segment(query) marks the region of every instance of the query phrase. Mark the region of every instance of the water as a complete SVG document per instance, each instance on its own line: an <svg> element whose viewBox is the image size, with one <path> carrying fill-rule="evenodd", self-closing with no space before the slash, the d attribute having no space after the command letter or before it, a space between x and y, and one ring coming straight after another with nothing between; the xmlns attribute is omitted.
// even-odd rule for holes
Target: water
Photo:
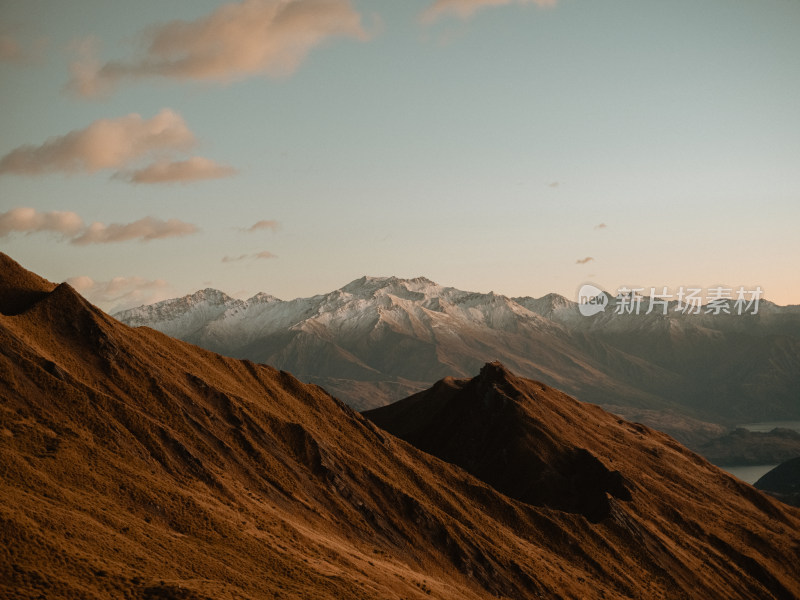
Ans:
<svg viewBox="0 0 800 600"><path fill-rule="evenodd" d="M743 428L755 432L768 432L776 428L791 429L800 432L800 421L769 421L767 422L762 422L738 425L737 427Z"/></svg>
<svg viewBox="0 0 800 600"><path fill-rule="evenodd" d="M752 465L719 467L741 480L752 485L762 476L778 465L772 464L770 465ZM738 425L738 427L755 432L768 432L776 428L791 429L800 432L800 421L770 421Z"/></svg>
<svg viewBox="0 0 800 600"><path fill-rule="evenodd" d="M752 485L762 476L778 465L770 465L726 466L720 468L741 480Z"/></svg>

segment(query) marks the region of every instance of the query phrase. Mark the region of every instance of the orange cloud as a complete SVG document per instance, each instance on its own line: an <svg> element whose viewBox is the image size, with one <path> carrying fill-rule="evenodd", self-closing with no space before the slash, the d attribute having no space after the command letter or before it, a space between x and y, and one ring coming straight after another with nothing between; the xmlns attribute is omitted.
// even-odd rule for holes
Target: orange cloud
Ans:
<svg viewBox="0 0 800 600"><path fill-rule="evenodd" d="M119 173L117 177L135 183L170 183L179 182L184 183L193 181L224 178L234 175L237 171L233 167L219 164L212 160L201 157L193 157L186 160L180 161L161 160L146 167L127 173Z"/></svg>
<svg viewBox="0 0 800 600"><path fill-rule="evenodd" d="M84 245L96 243L104 243L121 242L136 239L143 242L171 237L179 237L195 233L199 230L195 225L175 219L164 221L151 217L146 217L137 221L126 224L119 224L113 223L108 225L97 222L92 223L79 236L72 239L71 243L78 245Z"/></svg>
<svg viewBox="0 0 800 600"><path fill-rule="evenodd" d="M274 220L260 220L248 228L242 230L249 233L255 232L261 230L268 229L274 232L278 230L280 226L279 222Z"/></svg>
<svg viewBox="0 0 800 600"><path fill-rule="evenodd" d="M98 39L92 35L82 39L75 40L71 45L70 50L78 57L69 66L71 77L64 87L65 91L81 97L103 97L109 95L111 91L111 85L99 78L97 74L102 65L97 57Z"/></svg>
<svg viewBox="0 0 800 600"><path fill-rule="evenodd" d="M132 114L116 119L102 119L94 122L84 129L72 131L64 135L51 138L39 146L26 145L16 148L0 159L0 174L9 173L27 175L35 175L50 172L95 172L99 170L124 167L143 157L163 151L188 150L197 142L180 115L169 109L164 109L151 119L143 119L139 114Z"/></svg>
<svg viewBox="0 0 800 600"><path fill-rule="evenodd" d="M271 252L267 251L263 251L258 253L250 254L243 254L236 256L224 256L220 261L224 263L236 262L241 261L247 259L266 259L279 258Z"/></svg>
<svg viewBox="0 0 800 600"><path fill-rule="evenodd" d="M0 214L0 237L4 237L16 232L28 234L39 232L51 232L60 233L72 243L78 245L121 242L136 239L142 242L171 237L179 237L199 232L198 226L175 219L162 220L149 216L127 224L112 223L107 225L98 221L86 226L82 218L74 212L63 212L59 211L41 212L29 207L19 207Z"/></svg>
<svg viewBox="0 0 800 600"><path fill-rule="evenodd" d="M279 76L294 72L311 50L333 36L343 36L364 40L369 36L361 24L361 17L348 0L245 0L241 2L224 4L208 15L194 21L173 21L154 28L145 33L147 48L144 54L129 62L113 61L100 65L91 54L85 54L73 67L69 90L86 98L110 92L120 80L148 77L166 77L181 80L228 82L260 74Z"/></svg>
<svg viewBox="0 0 800 600"><path fill-rule="evenodd" d="M225 263L236 262L246 259L250 255L244 254L240 254L242 255L234 256L224 256L221 260L221 262Z"/></svg>
<svg viewBox="0 0 800 600"><path fill-rule="evenodd" d="M555 6L557 0L437 0L421 14L421 21L426 24L432 23L443 16L452 14L462 19L466 19L471 17L478 11L484 8L491 7L502 6L510 4L532 4L542 7L550 7Z"/></svg>
<svg viewBox="0 0 800 600"><path fill-rule="evenodd" d="M84 223L80 216L73 212L56 211L44 212L39 212L32 208L26 207L19 207L0 214L0 238L15 232L19 232L28 234L36 232L50 232L59 233L67 237L75 235L84 228Z"/></svg>

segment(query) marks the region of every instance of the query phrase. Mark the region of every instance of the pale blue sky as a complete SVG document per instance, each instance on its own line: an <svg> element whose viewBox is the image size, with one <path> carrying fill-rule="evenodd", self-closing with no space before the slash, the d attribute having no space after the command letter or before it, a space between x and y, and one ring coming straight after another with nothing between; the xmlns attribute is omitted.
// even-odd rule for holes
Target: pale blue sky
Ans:
<svg viewBox="0 0 800 600"><path fill-rule="evenodd" d="M590 280L612 290L622 286L759 286L778 304L800 303L800 34L800 3L795 0L603 0L562 0L547 8L516 2L480 10L468 18L448 13L427 25L419 17L434 1L330 1L360 14L365 35L333 36L311 49L293 72L277 77L260 72L230 83L149 77L123 79L107 98L81 98L64 92L79 45L93 38L98 61L135 61L143 32L175 19L193 21L209 15L224 2L134 2L26 0L0 2L0 40L12 40L20 49L0 56L0 155L87 127L99 119L118 119L134 112L149 120L167 107L180 116L199 142L191 153L237 169L235 176L183 183L135 184L112 178L114 169L92 172L0 173L0 214L18 207L77 213L86 223L131 223L148 216L194 223L200 231L183 237L75 245L56 233L12 231L0 239L0 250L56 282L85 275L97 283L84 293L106 310L131 302L186 294L209 285L244 297L261 290L286 299L330 291L362 275L424 276L462 289L537 296L554 291L574 299L578 286ZM261 220L279 221L279 230L240 231ZM278 258L253 258L265 250ZM116 289L102 284L120 277Z"/></svg>

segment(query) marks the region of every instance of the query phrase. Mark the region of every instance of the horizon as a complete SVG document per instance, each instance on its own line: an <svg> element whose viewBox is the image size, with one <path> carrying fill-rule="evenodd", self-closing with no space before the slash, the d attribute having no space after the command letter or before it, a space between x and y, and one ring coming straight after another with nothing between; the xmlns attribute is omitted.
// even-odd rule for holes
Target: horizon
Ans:
<svg viewBox="0 0 800 600"><path fill-rule="evenodd" d="M334 289L319 292L306 296L280 298L266 290L260 290L248 296L236 296L222 289L210 287L202 288L181 296L172 297L149 303L105 311L112 315L133 309L160 303L180 300L207 291L220 292L232 300L249 301L260 295L266 295L280 302L290 302L298 300L324 296L348 287L363 279L385 281L393 279L403 283L412 282L423 279L436 286L443 289L452 289L466 293L493 294L512 300L529 298L535 300L540 300L549 296L556 296L564 299L577 306L579 304L578 300L555 292L548 292L540 296L513 296L497 290L491 290L484 292L460 288L452 285L442 284L423 275L411 277L362 275ZM797 306L797 304L778 304L772 301L769 297L759 296L759 303L771 304L779 308L787 308ZM609 297L609 302L614 302L618 300L619 296L606 289L600 290ZM669 305L679 304L679 300L668 300ZM649 299L650 295L646 293L641 295L641 299ZM730 302L735 302L736 296L726 299ZM723 286L730 290L737 291L731 286ZM708 307L708 303L702 303L700 307ZM637 291L645 288L636 288ZM658 293L652 297L658 297Z"/></svg>
<svg viewBox="0 0 800 600"><path fill-rule="evenodd" d="M0 116L0 250L51 281L74 281L79 292L105 310L178 298L211 286L237 299L265 292L280 298L306 298L336 289L354 273L418 274L461 290L539 298L553 292L575 302L579 288L589 281L606 290L633 287L762 288L763 298L783 307L800 304L800 275L792 259L800 256L800 171L800 72L799 3L710 0L706 3L609 0L601 5L580 0L418 0L411 2L328 0L323 8L306 0L201 1L166 5L150 0L126 6L80 0L69 4L36 0L0 6L0 76L5 110Z"/></svg>
<svg viewBox="0 0 800 600"><path fill-rule="evenodd" d="M580 305L580 289L576 290L575 299L556 292L547 292L539 296L520 296L507 294L498 290L480 291L461 288L454 285L442 284L423 275L404 277L393 275L378 276L365 274L355 278L340 286L324 291L313 293L308 296L280 297L265 290L259 290L253 293L236 295L222 289L213 287L198 288L185 294L167 297L143 303L133 302L125 297L118 297L113 300L118 305L112 305L112 301L98 301L90 299L81 289L84 285L79 277L52 283L66 283L106 313L111 315L146 306L183 299L207 291L218 292L233 300L249 301L260 295L266 295L280 302L289 302L323 296L344 289L363 279L379 281L396 280L404 283L424 280L442 289L452 289L467 293L475 293L485 295L494 294L512 300L526 298L541 300L548 296L558 296L576 305ZM699 292L707 292L719 287L732 293L729 297L721 298L732 303L738 298L734 295L737 291L735 287L722 285L708 288L695 288L691 286L679 286L682 291L686 287L686 291L694 289ZM651 298L649 293L658 288L652 286L632 286L624 292L646 292L639 295L642 300ZM779 304L758 292L758 303L771 304L779 308L791 308L800 304ZM599 291L608 296L610 303L619 300L622 286L614 293L601 285ZM681 304L681 300L668 299L667 305ZM660 292L675 292L678 288L667 287ZM752 298L752 290L746 290L741 286L743 292L751 294L748 298ZM23 268L37 275L39 274L21 264ZM709 307L709 301L698 305L702 307ZM659 294L653 294L654 298L664 297ZM673 293L669 298L675 298ZM709 299L707 295L702 297Z"/></svg>

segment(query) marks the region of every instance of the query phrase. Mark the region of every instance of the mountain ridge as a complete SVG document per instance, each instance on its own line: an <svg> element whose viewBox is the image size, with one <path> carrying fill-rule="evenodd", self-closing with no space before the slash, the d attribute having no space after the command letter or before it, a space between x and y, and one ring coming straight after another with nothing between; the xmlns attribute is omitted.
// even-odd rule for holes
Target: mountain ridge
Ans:
<svg viewBox="0 0 800 600"><path fill-rule="evenodd" d="M465 377L496 358L517 372L565 390L579 398L619 410L621 414L635 414L695 447L722 432L720 428L751 421L799 418L800 372L791 366L800 363L800 309L764 303L759 315L614 314L614 300L606 311L588 318L581 315L577 304L554 293L538 299L478 293L441 286L423 276L411 279L363 276L330 293L286 301L267 296L267 301L227 299L224 304L198 304L188 309L175 299L119 313L114 316L130 326L145 325L226 355L274 364L294 372L303 380L320 384L359 410L384 405L421 390L447 375Z"/></svg>
<svg viewBox="0 0 800 600"><path fill-rule="evenodd" d="M443 379L430 389L385 407L366 411L363 415L381 427L424 451L457 465L509 496L527 503L582 514L595 523L608 517L612 509L610 497L629 502L632 498L627 482L618 470L610 470L578 441L566 448L555 441L562 433L551 430L553 420L545 429L533 415L532 404L548 403L557 392L541 383L522 379L514 375L498 362L485 364L477 376L468 380ZM562 394L555 402L566 404L577 402ZM553 406L549 408L555 415L562 408Z"/></svg>
<svg viewBox="0 0 800 600"><path fill-rule="evenodd" d="M68 285L61 283L14 314L0 314L0 523L0 594L10 597L223 599L244 598L437 598L457 600L507 597L705 598L717 593L732 598L790 598L800 594L796 568L800 553L795 534L800 524L800 512L783 506L722 472L662 434L622 420L490 364L476 377L494 391L491 406L536 401L541 432L550 432L550 448L559 454L583 447L583 440L608 439L608 446L587 449L606 471L620 471L631 500L610 495L607 512L586 514L576 505L571 511L514 499L461 469L394 437L325 392L272 367L221 356L146 328L128 328L85 301ZM458 386L452 378L437 385L439 389ZM582 462L567 469L582 478Z"/></svg>

